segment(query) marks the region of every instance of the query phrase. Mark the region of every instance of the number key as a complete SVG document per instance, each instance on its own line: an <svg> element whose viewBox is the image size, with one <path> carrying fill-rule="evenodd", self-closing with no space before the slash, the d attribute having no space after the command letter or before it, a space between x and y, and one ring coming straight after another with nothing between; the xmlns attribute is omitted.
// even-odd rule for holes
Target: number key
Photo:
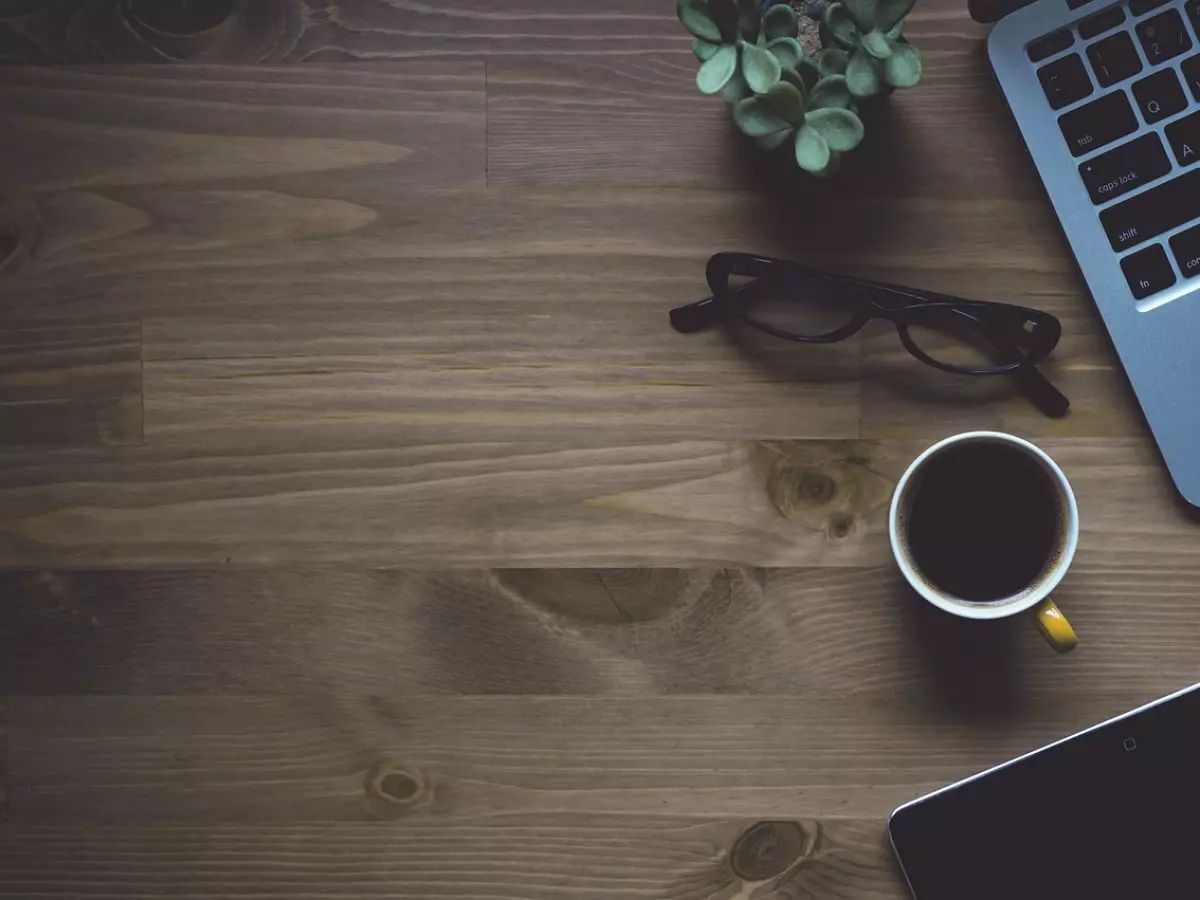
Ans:
<svg viewBox="0 0 1200 900"><path fill-rule="evenodd" d="M1093 90L1091 80L1079 55L1072 53L1038 69L1037 74L1047 98L1052 108L1057 110L1091 94Z"/></svg>
<svg viewBox="0 0 1200 900"><path fill-rule="evenodd" d="M1177 10L1173 9L1139 23L1136 30L1149 63L1153 66L1175 57L1189 50L1192 43L1182 19Z"/></svg>
<svg viewBox="0 0 1200 900"><path fill-rule="evenodd" d="M1184 60L1180 67L1185 81L1187 82L1195 99L1200 102L1200 54Z"/></svg>
<svg viewBox="0 0 1200 900"><path fill-rule="evenodd" d="M1142 64L1135 47L1128 33L1122 32L1090 45L1086 50L1100 86L1107 87L1141 72Z"/></svg>
<svg viewBox="0 0 1200 900"><path fill-rule="evenodd" d="M1200 35L1200 0L1187 0L1184 6L1185 10L1192 25L1197 34Z"/></svg>

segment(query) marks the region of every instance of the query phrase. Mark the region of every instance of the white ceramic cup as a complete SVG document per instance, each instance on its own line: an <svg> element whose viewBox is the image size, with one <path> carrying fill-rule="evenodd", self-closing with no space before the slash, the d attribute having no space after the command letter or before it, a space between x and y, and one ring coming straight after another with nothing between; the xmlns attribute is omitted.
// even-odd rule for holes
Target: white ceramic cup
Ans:
<svg viewBox="0 0 1200 900"><path fill-rule="evenodd" d="M1030 442L1009 434L979 431L960 434L941 441L926 450L915 459L900 479L894 492L889 515L889 535L893 554L902 573L914 590L927 601L945 612L967 619L987 620L1004 619L1033 609L1036 625L1052 647L1062 653L1074 648L1078 640L1068 621L1049 597L1069 569L1077 548L1079 525L1078 509L1074 493L1063 471L1045 452ZM907 514L928 463L946 450L969 442L993 442L1012 447L1035 459L1049 476L1057 495L1057 503L1060 515L1060 531L1055 549L1042 570L1031 583L1013 595L988 602L969 601L945 592L926 579L913 560L907 539Z"/></svg>

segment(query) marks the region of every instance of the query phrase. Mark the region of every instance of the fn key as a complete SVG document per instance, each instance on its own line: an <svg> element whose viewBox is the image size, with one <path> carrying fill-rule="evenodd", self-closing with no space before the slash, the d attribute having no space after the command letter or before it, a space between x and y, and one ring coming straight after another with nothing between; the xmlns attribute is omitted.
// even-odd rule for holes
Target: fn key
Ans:
<svg viewBox="0 0 1200 900"><path fill-rule="evenodd" d="M1167 288L1175 283L1176 278L1162 245L1156 244L1122 259L1121 266L1135 299L1142 299Z"/></svg>

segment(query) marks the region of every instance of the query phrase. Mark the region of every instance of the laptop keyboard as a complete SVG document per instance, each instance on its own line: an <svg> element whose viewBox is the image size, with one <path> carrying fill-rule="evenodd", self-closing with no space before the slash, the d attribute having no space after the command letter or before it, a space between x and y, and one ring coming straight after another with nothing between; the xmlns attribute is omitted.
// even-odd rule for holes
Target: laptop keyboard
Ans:
<svg viewBox="0 0 1200 900"><path fill-rule="evenodd" d="M1133 298L1141 300L1174 286L1180 278L1200 277L1200 168L1188 169L1200 160L1200 41L1200 0L1187 0L1181 6L1168 0L1130 0L1087 16L1070 28L1059 29L1032 42L1026 48L1051 109L1061 112L1057 120L1069 153L1078 159L1079 174L1126 277Z"/></svg>

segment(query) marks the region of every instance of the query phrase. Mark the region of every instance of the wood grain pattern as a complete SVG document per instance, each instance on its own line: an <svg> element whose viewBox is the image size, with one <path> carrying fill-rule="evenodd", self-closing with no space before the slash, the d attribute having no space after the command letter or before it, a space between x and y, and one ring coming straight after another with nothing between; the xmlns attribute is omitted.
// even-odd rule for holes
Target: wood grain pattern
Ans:
<svg viewBox="0 0 1200 900"><path fill-rule="evenodd" d="M1126 708L1141 695L1132 690L1065 701L1054 695L968 728L898 691L834 698L814 692L781 697L580 698L576 697L339 697L310 692L307 696L16 698L10 702L10 779L21 788L10 797L11 820L34 824L106 824L118 810L120 824L349 822L394 819L414 823L481 821L509 815L647 814L698 811L719 818L805 818L822 809L846 816L882 819L900 803L1059 737L1064 726L1082 726Z"/></svg>
<svg viewBox="0 0 1200 900"><path fill-rule="evenodd" d="M0 67L0 812L0 897L346 897L737 900L898 899L907 895L884 842L884 820L895 804L1191 682L1200 634L1196 524L1179 508L986 66L982 35L959 0L921 0L906 31L927 53L924 84L891 99L838 180L814 184L745 149L718 102L694 93L695 64L670 0L0 0L0 62L94 64L87 67ZM905 588L891 561L883 523L895 478L932 439L979 426L1009 429L1042 443L1073 479L1083 517L1080 555L1056 596L1083 638L1071 657L1055 657L1025 621L983 628L939 614ZM831 349L785 346L740 330L683 337L668 329L667 310L705 295L704 259L727 248L751 250L960 295L1039 306L1061 317L1067 333L1047 371L1074 401L1070 419L1042 419L1005 379L971 383L920 367L885 328Z"/></svg>
<svg viewBox="0 0 1200 900"><path fill-rule="evenodd" d="M141 330L139 322L100 323L74 325L14 323L7 327L0 324L0 446L72 446L141 444L142 437L142 405Z"/></svg>
<svg viewBox="0 0 1200 900"><path fill-rule="evenodd" d="M739 880L727 866L725 851L753 821L666 815L595 815L583 823L573 817L554 814L534 817L514 816L482 823L408 825L400 822L337 825L94 827L32 826L0 829L0 868L15 873L10 887L0 883L0 897L111 897L114 883L135 885L148 895L192 899L242 894L250 884L260 896L296 897L299 893L332 900L371 897L437 898L484 897L500 900L590 900L597 897L694 900L732 900L736 897L772 897L780 900L849 895L866 900L900 900L907 895L881 841L881 821L832 818L799 822L808 837L800 857L789 861L785 877L761 882ZM115 876L113 860L122 861Z"/></svg>
<svg viewBox="0 0 1200 900"><path fill-rule="evenodd" d="M565 444L491 443L447 445L300 447L285 443L255 447L213 439L203 450L152 447L115 459L84 451L0 455L0 496L7 513L0 525L0 564L56 567L263 564L312 561L425 567L516 566L686 566L690 565L877 566L890 560L885 517L895 481L926 441L685 442L578 448ZM1176 502L1156 454L1140 440L1052 439L1041 443L1058 460L1077 489L1083 517L1080 545L1084 551L1119 550L1140 553L1145 560L1175 560L1195 550L1195 525Z"/></svg>
<svg viewBox="0 0 1200 900"><path fill-rule="evenodd" d="M265 694L285 686L298 695L328 692L401 697L416 694L634 696L737 694L823 697L896 692L948 719L974 700L995 712L1056 701L1065 711L1099 692L1152 698L1190 681L1200 624L1194 589L1200 567L1186 556L1139 561L1138 554L1086 551L1056 596L1085 640L1067 665L1048 651L1027 621L993 631L929 614L890 565L853 570L607 569L429 572L338 569L111 572L11 571L0 576L0 634L7 635L0 681L13 694Z"/></svg>
<svg viewBox="0 0 1200 900"><path fill-rule="evenodd" d="M445 58L538 54L554 56L647 55L681 48L672 0L609 0L595 9L553 0L440 0L436 3L400 0L136 0L6 0L0 6L0 61L32 63L99 63L228 62L239 63L386 60L438 57Z"/></svg>

